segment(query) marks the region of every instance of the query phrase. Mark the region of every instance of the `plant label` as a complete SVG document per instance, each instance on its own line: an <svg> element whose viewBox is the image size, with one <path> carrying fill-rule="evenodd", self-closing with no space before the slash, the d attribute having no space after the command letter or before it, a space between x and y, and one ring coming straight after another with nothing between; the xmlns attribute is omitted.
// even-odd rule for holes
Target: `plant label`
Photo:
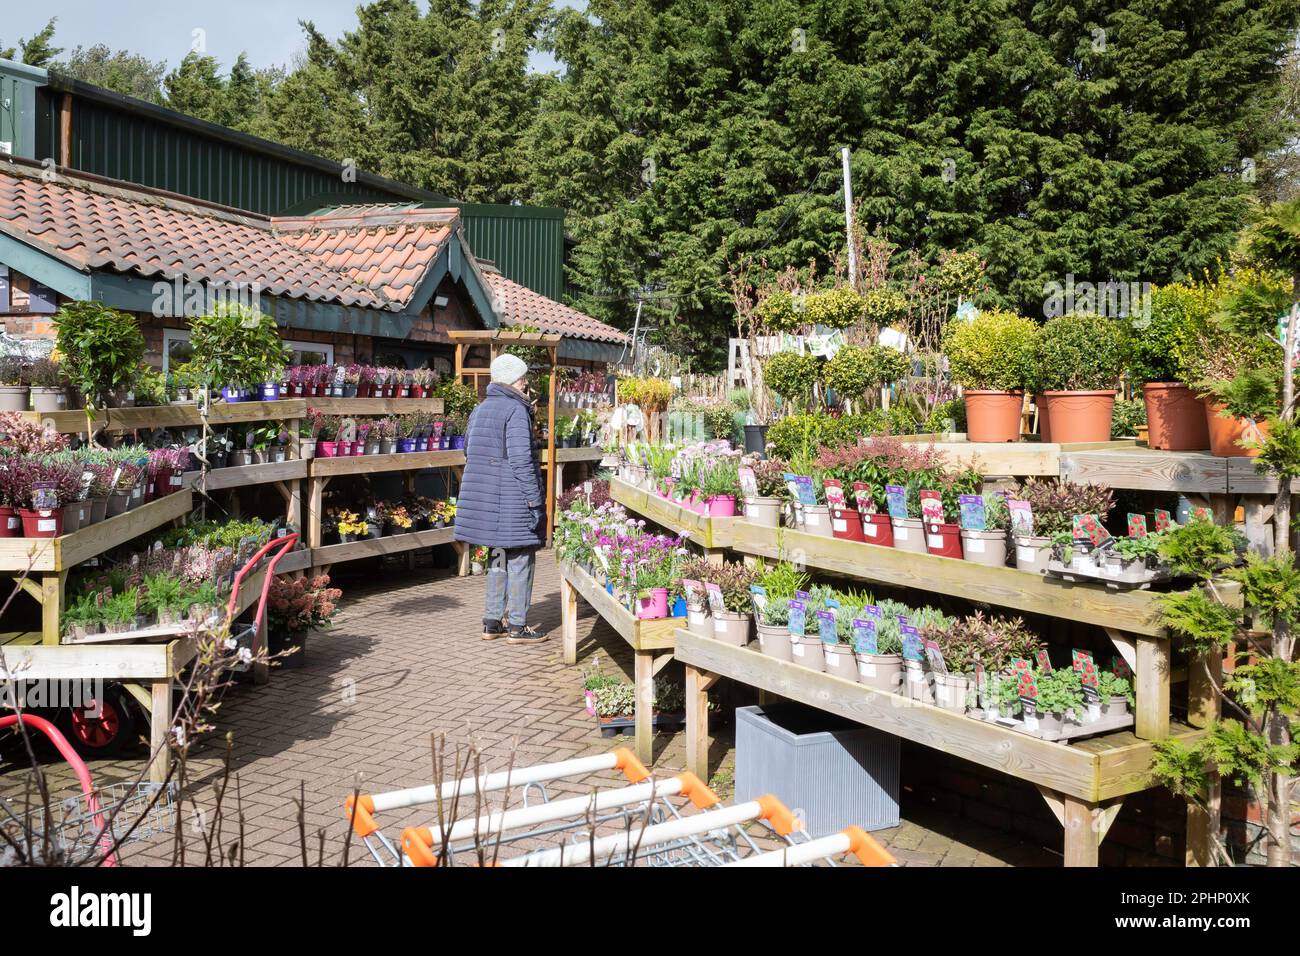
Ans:
<svg viewBox="0 0 1300 956"><path fill-rule="evenodd" d="M794 593L794 599L801 601L807 601L809 597L809 592L799 590Z"/></svg>
<svg viewBox="0 0 1300 956"><path fill-rule="evenodd" d="M1086 514L1088 515L1074 515L1072 525L1072 534L1076 541L1086 541L1095 547L1110 538L1110 534L1102 525L1098 515Z"/></svg>
<svg viewBox="0 0 1300 956"><path fill-rule="evenodd" d="M891 518L900 519L906 519L908 516L906 498L906 490L902 486L886 485L887 508Z"/></svg>
<svg viewBox="0 0 1300 956"><path fill-rule="evenodd" d="M940 524L944 522L944 511L940 492L931 490L924 490L919 493L922 518L927 523Z"/></svg>
<svg viewBox="0 0 1300 956"><path fill-rule="evenodd" d="M869 618L877 622L881 619L882 615L881 607L867 604L863 606L862 613Z"/></svg>
<svg viewBox="0 0 1300 956"><path fill-rule="evenodd" d="M980 495L960 495L959 499L961 527L966 530L983 531L987 526L987 518L984 498Z"/></svg>
<svg viewBox="0 0 1300 956"><path fill-rule="evenodd" d="M1154 510L1155 530L1158 532L1168 531L1172 524L1172 517L1169 511L1160 509Z"/></svg>
<svg viewBox="0 0 1300 956"><path fill-rule="evenodd" d="M1139 538L1146 537L1148 533L1147 529L1146 518L1145 514L1139 514L1129 513L1127 517L1128 527L1128 536L1132 538Z"/></svg>
<svg viewBox="0 0 1300 956"><path fill-rule="evenodd" d="M1110 667L1113 675L1126 679L1131 679L1132 675L1132 671L1127 662L1120 656L1117 655L1112 657Z"/></svg>
<svg viewBox="0 0 1300 956"><path fill-rule="evenodd" d="M1098 674L1091 651L1079 649L1074 649L1072 653L1072 661L1075 672L1079 675L1086 704L1093 705L1099 703L1100 699Z"/></svg>
<svg viewBox="0 0 1300 956"><path fill-rule="evenodd" d="M918 629L910 625L902 624L900 630L903 656L904 660L918 663L925 660L925 651L924 644Z"/></svg>
<svg viewBox="0 0 1300 956"><path fill-rule="evenodd" d="M789 600L788 630L792 637L803 637L805 632L806 607L803 601L793 599Z"/></svg>
<svg viewBox="0 0 1300 956"><path fill-rule="evenodd" d="M858 481L853 484L854 499L859 513L863 515L876 513L876 504L868 483Z"/></svg>
<svg viewBox="0 0 1300 956"><path fill-rule="evenodd" d="M1050 673L1053 669L1047 650L1041 648L1035 652L1035 660L1039 670L1045 673Z"/></svg>
<svg viewBox="0 0 1300 956"><path fill-rule="evenodd" d="M725 610L725 604L721 588L717 585L711 582L706 582L704 586L706 591L709 606L712 612L716 615L723 613Z"/></svg>
<svg viewBox="0 0 1300 956"><path fill-rule="evenodd" d="M761 618L766 608L768 600L766 590L760 585L751 585L751 600L753 605L756 618Z"/></svg>
<svg viewBox="0 0 1300 956"><path fill-rule="evenodd" d="M744 496L748 498L753 498L758 497L758 489L756 477L752 468L740 468L738 471L739 482ZM676 464L676 458L673 463Z"/></svg>
<svg viewBox="0 0 1300 956"><path fill-rule="evenodd" d="M811 476L795 475L787 472L784 477L791 494L798 504L805 506L812 506L816 504L816 498Z"/></svg>
<svg viewBox="0 0 1300 956"><path fill-rule="evenodd" d="M875 620L868 618L855 618L852 623L855 653L866 655L874 655L878 653L878 639Z"/></svg>
<svg viewBox="0 0 1300 956"><path fill-rule="evenodd" d="M845 495L840 481L833 479L828 479L823 481L823 486L825 494L827 505L833 508L844 509L846 505Z"/></svg>
<svg viewBox="0 0 1300 956"><path fill-rule="evenodd" d="M1207 507L1203 506L1194 506L1191 512L1191 519L1203 521L1212 522L1213 518L1211 510Z"/></svg>
<svg viewBox="0 0 1300 956"><path fill-rule="evenodd" d="M1008 498L1007 502L1011 529L1013 534L1018 535L1031 536L1033 532L1033 521L1032 508L1029 502Z"/></svg>
<svg viewBox="0 0 1300 956"><path fill-rule="evenodd" d="M835 610L820 610L816 612L819 635L823 643L833 645L838 642L837 633L837 616Z"/></svg>
<svg viewBox="0 0 1300 956"><path fill-rule="evenodd" d="M940 648L937 642L932 640L925 640L923 645L926 658L930 666L932 672L939 675L947 675L949 672L945 662Z"/></svg>

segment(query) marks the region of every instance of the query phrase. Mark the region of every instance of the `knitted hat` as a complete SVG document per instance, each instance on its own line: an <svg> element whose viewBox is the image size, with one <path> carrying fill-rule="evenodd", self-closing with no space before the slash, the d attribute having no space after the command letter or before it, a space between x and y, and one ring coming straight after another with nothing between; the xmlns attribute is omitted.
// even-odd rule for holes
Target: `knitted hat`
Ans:
<svg viewBox="0 0 1300 956"><path fill-rule="evenodd" d="M491 374L491 382L504 385L512 385L517 381L527 375L528 369L527 365L522 359L510 354L502 354L492 361L490 368Z"/></svg>

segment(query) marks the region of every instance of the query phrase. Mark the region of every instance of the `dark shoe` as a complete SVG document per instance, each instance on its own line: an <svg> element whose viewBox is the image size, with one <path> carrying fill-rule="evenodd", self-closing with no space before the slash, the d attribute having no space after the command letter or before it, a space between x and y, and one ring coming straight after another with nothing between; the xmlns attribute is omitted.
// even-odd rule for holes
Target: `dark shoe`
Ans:
<svg viewBox="0 0 1300 956"><path fill-rule="evenodd" d="M502 622L500 621L484 621L484 630L482 636L482 640L489 641L505 636L506 632Z"/></svg>
<svg viewBox="0 0 1300 956"><path fill-rule="evenodd" d="M534 645L546 642L550 636L541 633L533 626L526 626L520 627L511 625L509 629L507 643L511 645Z"/></svg>

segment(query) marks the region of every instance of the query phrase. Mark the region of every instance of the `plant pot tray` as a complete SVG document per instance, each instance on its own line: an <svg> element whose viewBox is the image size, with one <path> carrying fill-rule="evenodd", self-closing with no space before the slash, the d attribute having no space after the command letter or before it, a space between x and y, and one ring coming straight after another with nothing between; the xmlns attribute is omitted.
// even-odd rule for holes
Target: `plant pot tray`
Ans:
<svg viewBox="0 0 1300 956"><path fill-rule="evenodd" d="M609 718L604 718L597 716L596 721L603 737L610 738L618 736L632 736L635 731L635 720L633 716ZM657 713L652 716L652 726L658 729L673 731L681 730L685 725L685 714L661 714Z"/></svg>
<svg viewBox="0 0 1300 956"><path fill-rule="evenodd" d="M1115 590L1144 590L1155 584L1172 580L1172 576L1168 570L1163 568L1138 568L1120 569L1118 573L1110 573L1095 566L1084 568L1074 568L1054 559L1049 561L1046 571L1049 574L1067 581L1097 583Z"/></svg>
<svg viewBox="0 0 1300 956"><path fill-rule="evenodd" d="M1131 711L1119 716L1107 716L1103 714L1098 720L1089 723L1079 724L1067 722L1060 731L1036 730L1029 730L1021 718L1000 718L992 723L980 716L975 716L971 713L966 714L969 718L995 724L1035 738L1053 742L1065 742L1108 734L1130 729L1134 724L1134 717Z"/></svg>

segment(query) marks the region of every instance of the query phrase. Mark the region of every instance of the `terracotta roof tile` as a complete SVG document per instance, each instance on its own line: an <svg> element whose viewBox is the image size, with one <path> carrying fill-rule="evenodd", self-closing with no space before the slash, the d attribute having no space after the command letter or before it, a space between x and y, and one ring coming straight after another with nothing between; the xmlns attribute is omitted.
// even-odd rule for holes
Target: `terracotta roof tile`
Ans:
<svg viewBox="0 0 1300 956"><path fill-rule="evenodd" d="M484 274L493 292L495 307L503 326L532 325L544 332L558 333L567 337L587 339L600 342L623 344L629 340L626 334L576 310L508 279L499 273L485 270Z"/></svg>

